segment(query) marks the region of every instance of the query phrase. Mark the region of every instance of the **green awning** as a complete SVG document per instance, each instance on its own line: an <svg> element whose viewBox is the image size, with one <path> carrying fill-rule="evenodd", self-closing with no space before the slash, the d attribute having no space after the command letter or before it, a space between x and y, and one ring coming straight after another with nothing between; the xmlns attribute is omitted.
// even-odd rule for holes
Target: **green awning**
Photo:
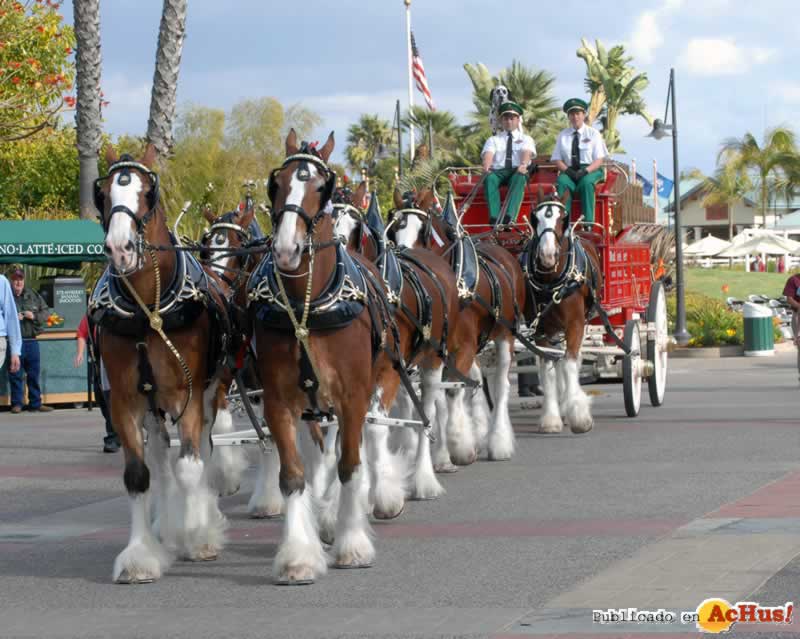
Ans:
<svg viewBox="0 0 800 639"><path fill-rule="evenodd" d="M70 266L75 267L81 262L97 262L106 260L103 250L104 232L100 225L90 220L37 220L33 221L0 221L0 264L12 263L57 266Z"/></svg>

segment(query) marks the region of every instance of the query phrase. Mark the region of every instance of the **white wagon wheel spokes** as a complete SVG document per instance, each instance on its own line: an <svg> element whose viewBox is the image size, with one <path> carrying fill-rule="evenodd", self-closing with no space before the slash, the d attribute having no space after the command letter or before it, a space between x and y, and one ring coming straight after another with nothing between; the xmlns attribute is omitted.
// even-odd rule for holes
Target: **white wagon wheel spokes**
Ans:
<svg viewBox="0 0 800 639"><path fill-rule="evenodd" d="M622 341L631 353L623 358L623 390L625 409L627 416L634 417L638 416L641 400L642 382L639 325L639 321L631 319L626 322Z"/></svg>
<svg viewBox="0 0 800 639"><path fill-rule="evenodd" d="M651 404L656 407L662 405L665 396L668 361L668 352L669 340L667 318L666 301L663 284L659 281L653 284L647 309L647 342L646 354L648 362L652 365L652 372L648 378L648 388Z"/></svg>

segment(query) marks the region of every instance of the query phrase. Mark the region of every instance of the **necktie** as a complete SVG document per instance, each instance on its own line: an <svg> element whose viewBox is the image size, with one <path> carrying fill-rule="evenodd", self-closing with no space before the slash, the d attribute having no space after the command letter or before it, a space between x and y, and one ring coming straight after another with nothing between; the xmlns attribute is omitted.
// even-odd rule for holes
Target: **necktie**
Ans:
<svg viewBox="0 0 800 639"><path fill-rule="evenodd" d="M579 133L576 129L573 134L572 142L571 155L571 168L575 170L580 170L580 162L579 139Z"/></svg>
<svg viewBox="0 0 800 639"><path fill-rule="evenodd" d="M505 169L512 169L512 144L513 138L512 133L510 130L507 135L507 142L505 160Z"/></svg>

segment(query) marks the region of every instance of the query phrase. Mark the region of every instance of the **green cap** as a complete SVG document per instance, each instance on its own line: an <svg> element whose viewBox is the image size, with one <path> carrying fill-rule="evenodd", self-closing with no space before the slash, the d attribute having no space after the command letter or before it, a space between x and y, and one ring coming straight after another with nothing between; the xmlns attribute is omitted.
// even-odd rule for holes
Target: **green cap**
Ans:
<svg viewBox="0 0 800 639"><path fill-rule="evenodd" d="M523 110L521 106L514 102L509 101L501 104L500 107L500 114L501 116L506 113L511 112L515 113L520 116L523 114Z"/></svg>
<svg viewBox="0 0 800 639"><path fill-rule="evenodd" d="M568 114L570 111L578 109L587 112L588 110L588 103L584 100L580 98L571 98L565 102L563 106L563 111Z"/></svg>

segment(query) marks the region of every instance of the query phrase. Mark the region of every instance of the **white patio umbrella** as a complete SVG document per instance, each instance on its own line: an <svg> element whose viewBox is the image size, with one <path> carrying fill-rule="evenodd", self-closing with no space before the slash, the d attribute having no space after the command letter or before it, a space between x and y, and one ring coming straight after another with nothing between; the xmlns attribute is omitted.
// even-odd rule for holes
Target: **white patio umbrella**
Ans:
<svg viewBox="0 0 800 639"><path fill-rule="evenodd" d="M684 249L684 254L694 256L714 256L731 246L731 242L709 235L692 244Z"/></svg>
<svg viewBox="0 0 800 639"><path fill-rule="evenodd" d="M735 243L727 249L718 254L717 257L738 257L748 255L760 254L777 255L789 254L800 255L800 242L774 235L762 235L753 237L745 242L738 244Z"/></svg>

